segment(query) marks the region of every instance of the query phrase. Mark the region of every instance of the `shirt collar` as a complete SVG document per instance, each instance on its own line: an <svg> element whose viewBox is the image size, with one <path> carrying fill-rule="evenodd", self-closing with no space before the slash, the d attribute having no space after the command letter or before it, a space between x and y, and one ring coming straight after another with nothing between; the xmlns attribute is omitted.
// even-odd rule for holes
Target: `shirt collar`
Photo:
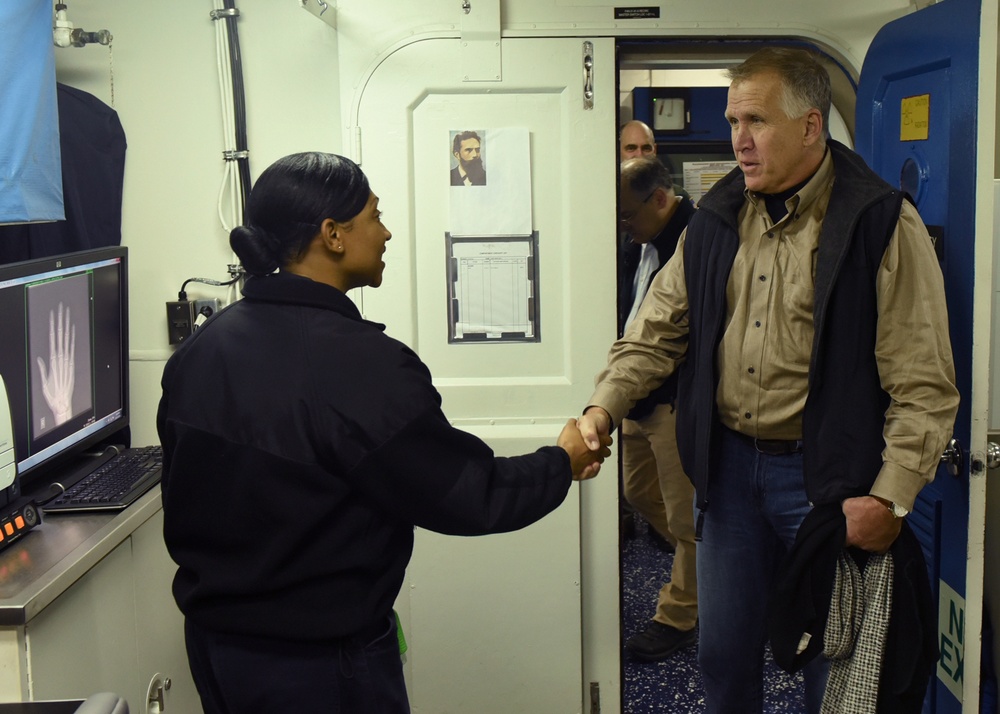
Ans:
<svg viewBox="0 0 1000 714"><path fill-rule="evenodd" d="M786 201L789 215L800 214L826 192L834 178L833 160L829 145L825 151L824 157L819 167L813 175L801 189ZM758 213L763 216L768 216L764 197L744 187L744 195Z"/></svg>

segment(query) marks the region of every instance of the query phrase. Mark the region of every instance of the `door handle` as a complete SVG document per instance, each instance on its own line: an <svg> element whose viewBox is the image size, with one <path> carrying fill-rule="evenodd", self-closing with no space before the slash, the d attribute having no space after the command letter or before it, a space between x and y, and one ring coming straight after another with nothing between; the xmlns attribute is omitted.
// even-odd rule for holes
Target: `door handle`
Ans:
<svg viewBox="0 0 1000 714"><path fill-rule="evenodd" d="M964 456L962 448L958 440L953 437L949 442L940 459L941 463L946 465L948 472L955 477L959 476L962 470Z"/></svg>
<svg viewBox="0 0 1000 714"><path fill-rule="evenodd" d="M991 441L987 443L987 467L990 469L994 469L1000 466L1000 445Z"/></svg>
<svg viewBox="0 0 1000 714"><path fill-rule="evenodd" d="M160 673L156 673L150 682L147 689L147 697L146 710L147 714L164 714L166 707L166 691L170 689L172 684L169 677L163 677Z"/></svg>

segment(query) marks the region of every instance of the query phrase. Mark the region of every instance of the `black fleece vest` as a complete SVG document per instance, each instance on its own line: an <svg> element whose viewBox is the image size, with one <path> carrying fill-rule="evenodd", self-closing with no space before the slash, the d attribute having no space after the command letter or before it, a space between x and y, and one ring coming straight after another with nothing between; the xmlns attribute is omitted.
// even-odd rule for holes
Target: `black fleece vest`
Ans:
<svg viewBox="0 0 1000 714"><path fill-rule="evenodd" d="M814 286L814 333L807 398L803 415L804 473L807 496L814 504L829 503L868 492L882 465L884 415L890 396L881 388L875 355L877 307L875 282L878 268L898 218L903 196L871 171L858 156L836 141L829 141L836 177L827 213L821 228ZM727 314L726 287L739 243L737 219L745 198L743 174L736 168L704 197L688 228L684 259L690 310L689 350L679 373L677 436L682 463L696 486L698 508L706 509L711 497L711 475L715 467L719 425L715 395L718 378L716 356Z"/></svg>

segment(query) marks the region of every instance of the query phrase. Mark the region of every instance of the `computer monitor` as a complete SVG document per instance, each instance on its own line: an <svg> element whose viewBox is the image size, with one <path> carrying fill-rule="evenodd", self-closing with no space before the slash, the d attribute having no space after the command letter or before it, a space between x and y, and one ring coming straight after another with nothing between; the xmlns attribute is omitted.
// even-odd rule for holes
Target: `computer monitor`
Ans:
<svg viewBox="0 0 1000 714"><path fill-rule="evenodd" d="M119 432L127 439L129 419L128 379L127 248L107 247L0 266L0 370L9 398L18 476L22 489L27 491L100 442L109 440Z"/></svg>

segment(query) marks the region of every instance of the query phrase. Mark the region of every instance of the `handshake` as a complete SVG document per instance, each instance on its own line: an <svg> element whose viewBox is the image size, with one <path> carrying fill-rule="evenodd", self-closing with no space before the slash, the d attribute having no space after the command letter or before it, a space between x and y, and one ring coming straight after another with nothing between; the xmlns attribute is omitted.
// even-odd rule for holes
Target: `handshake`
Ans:
<svg viewBox="0 0 1000 714"><path fill-rule="evenodd" d="M610 453L610 446L612 442L610 435L610 420L602 409L596 415L592 411L579 419L570 419L562 430L556 444L565 450L569 456L574 480L579 481L592 478L598 474L601 464Z"/></svg>

